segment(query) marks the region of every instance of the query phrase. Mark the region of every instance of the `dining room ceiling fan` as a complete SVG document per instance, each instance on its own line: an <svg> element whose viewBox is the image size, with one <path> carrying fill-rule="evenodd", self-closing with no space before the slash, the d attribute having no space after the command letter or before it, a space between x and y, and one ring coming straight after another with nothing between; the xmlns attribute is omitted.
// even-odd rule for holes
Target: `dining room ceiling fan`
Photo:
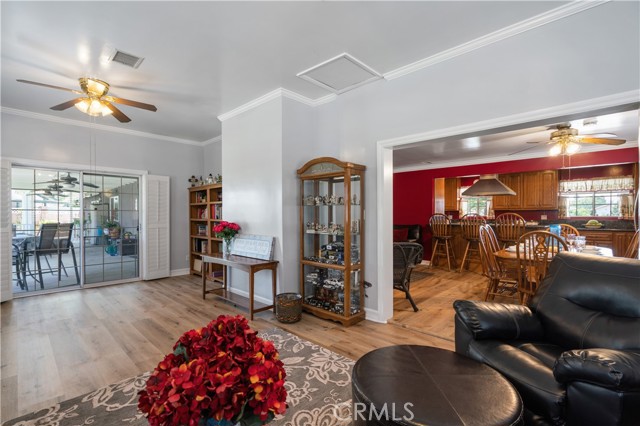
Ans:
<svg viewBox="0 0 640 426"><path fill-rule="evenodd" d="M158 109L153 105L108 95L110 85L106 82L101 80L85 77L78 78L81 90L71 89L63 87L21 79L17 79L18 82L71 92L82 96L49 108L56 111L62 111L74 106L81 111L91 116L97 117L98 116L113 115L117 120L124 123L132 120L113 104L115 103L130 106L154 112Z"/></svg>
<svg viewBox="0 0 640 426"><path fill-rule="evenodd" d="M571 127L571 123L570 122L560 123L549 128L549 130L553 130L550 135L549 140L547 144L552 145L549 151L549 155L553 156L562 155L573 155L581 149L581 144L623 145L627 140L617 138L616 134L608 133L591 134L579 135L578 129ZM513 155L536 147L532 146L515 152L508 155ZM542 143L539 141L529 141L528 144L537 144Z"/></svg>
<svg viewBox="0 0 640 426"><path fill-rule="evenodd" d="M79 180L75 177L70 175L70 172L67 172L67 174L51 180L41 183L48 183L53 184L62 188L71 189L75 188L75 186L79 184ZM84 181L83 184L86 187L95 188L99 188L99 186L95 184L90 182Z"/></svg>

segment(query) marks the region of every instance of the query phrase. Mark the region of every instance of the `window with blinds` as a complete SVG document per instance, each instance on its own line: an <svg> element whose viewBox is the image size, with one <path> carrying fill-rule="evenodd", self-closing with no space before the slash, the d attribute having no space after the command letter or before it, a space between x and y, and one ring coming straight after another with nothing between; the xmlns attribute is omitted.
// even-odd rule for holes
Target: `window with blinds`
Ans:
<svg viewBox="0 0 640 426"><path fill-rule="evenodd" d="M633 177L616 177L614 178L605 178L581 180L560 181L560 202L559 209L561 217L613 217L630 218L633 212Z"/></svg>

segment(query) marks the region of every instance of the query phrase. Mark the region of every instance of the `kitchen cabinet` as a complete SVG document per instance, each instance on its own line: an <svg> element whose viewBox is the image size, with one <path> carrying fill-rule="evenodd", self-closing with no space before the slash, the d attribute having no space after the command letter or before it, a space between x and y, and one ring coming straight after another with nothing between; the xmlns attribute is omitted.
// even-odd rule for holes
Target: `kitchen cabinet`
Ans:
<svg viewBox="0 0 640 426"><path fill-rule="evenodd" d="M445 178L444 182L445 184L445 193L444 195L445 211L459 211L459 200L460 178Z"/></svg>
<svg viewBox="0 0 640 426"><path fill-rule="evenodd" d="M613 256L624 256L627 249L634 235L634 232L613 232Z"/></svg>
<svg viewBox="0 0 640 426"><path fill-rule="evenodd" d="M493 196L493 206L494 210L556 210L558 207L558 175L556 170L547 170L545 171L540 171L499 175L499 180L507 186L516 192L516 196Z"/></svg>
<svg viewBox="0 0 640 426"><path fill-rule="evenodd" d="M498 179L508 187L517 193L513 196L493 196L493 210L508 210L521 209L523 194L522 195L523 181L523 173L514 173L510 174L499 175Z"/></svg>
<svg viewBox="0 0 640 426"><path fill-rule="evenodd" d="M593 230L593 231L580 230L580 235L586 237L586 245L592 245L602 247L613 248L613 233L610 231Z"/></svg>
<svg viewBox="0 0 640 426"><path fill-rule="evenodd" d="M521 209L541 210L548 209L554 210L558 208L558 175L556 170L547 170L545 171L540 171L523 173L523 184L522 189L523 195Z"/></svg>

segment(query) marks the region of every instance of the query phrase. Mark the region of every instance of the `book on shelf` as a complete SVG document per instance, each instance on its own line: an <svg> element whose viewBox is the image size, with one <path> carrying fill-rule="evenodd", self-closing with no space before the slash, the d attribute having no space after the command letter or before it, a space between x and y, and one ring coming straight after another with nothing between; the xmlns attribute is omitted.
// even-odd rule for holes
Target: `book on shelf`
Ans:
<svg viewBox="0 0 640 426"><path fill-rule="evenodd" d="M208 217L208 213L206 208L202 208L198 209L198 217L201 219L207 219Z"/></svg>
<svg viewBox="0 0 640 426"><path fill-rule="evenodd" d="M207 226L205 225L198 225L197 228L197 235L206 236L207 234Z"/></svg>
<svg viewBox="0 0 640 426"><path fill-rule="evenodd" d="M208 241L202 241L201 243L200 252L205 254L207 253L208 245Z"/></svg>
<svg viewBox="0 0 640 426"><path fill-rule="evenodd" d="M214 219L216 220L220 220L222 217L222 206L220 205L215 205L214 208Z"/></svg>

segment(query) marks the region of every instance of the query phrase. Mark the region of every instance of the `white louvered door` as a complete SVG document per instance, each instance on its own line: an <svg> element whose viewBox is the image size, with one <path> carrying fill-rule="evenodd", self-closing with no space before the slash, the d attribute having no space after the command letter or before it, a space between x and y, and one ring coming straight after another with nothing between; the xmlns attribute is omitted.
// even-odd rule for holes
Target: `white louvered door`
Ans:
<svg viewBox="0 0 640 426"><path fill-rule="evenodd" d="M144 175L143 180L143 200L145 204L143 222L143 255L142 278L146 281L170 276L170 178L165 176Z"/></svg>
<svg viewBox="0 0 640 426"><path fill-rule="evenodd" d="M12 236L11 227L12 223L11 218L11 163L6 160L0 160L0 303L12 299Z"/></svg>

